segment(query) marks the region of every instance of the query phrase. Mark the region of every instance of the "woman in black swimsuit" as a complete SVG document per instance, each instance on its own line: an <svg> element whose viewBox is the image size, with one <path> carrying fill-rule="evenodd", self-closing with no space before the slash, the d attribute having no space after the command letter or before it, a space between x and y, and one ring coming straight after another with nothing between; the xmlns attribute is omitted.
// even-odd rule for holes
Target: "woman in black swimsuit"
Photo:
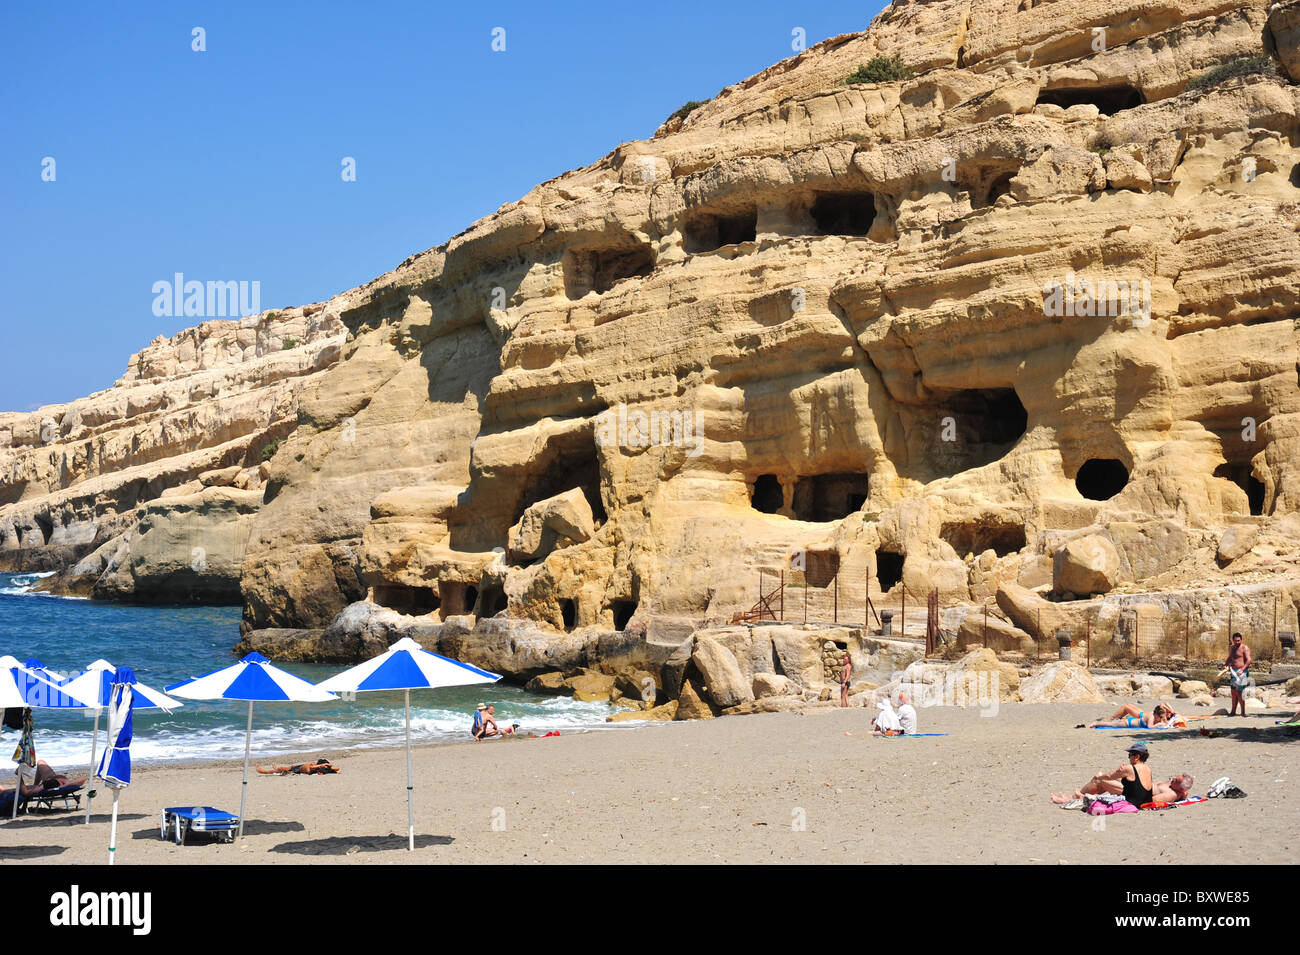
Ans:
<svg viewBox="0 0 1300 955"><path fill-rule="evenodd" d="M1066 805L1086 795L1112 794L1121 795L1128 801L1139 807L1143 804L1154 801L1152 791L1153 782L1150 768L1146 764L1149 754L1146 742L1136 742L1127 750L1129 762L1118 767L1110 773L1097 773L1088 784L1071 794L1059 793L1050 794L1051 801L1059 805Z"/></svg>

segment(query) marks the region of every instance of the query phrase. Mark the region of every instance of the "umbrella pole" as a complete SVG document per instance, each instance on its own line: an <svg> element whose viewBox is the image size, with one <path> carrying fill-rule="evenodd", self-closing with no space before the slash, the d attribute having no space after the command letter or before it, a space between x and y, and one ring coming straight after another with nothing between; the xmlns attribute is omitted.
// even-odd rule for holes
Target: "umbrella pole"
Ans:
<svg viewBox="0 0 1300 955"><path fill-rule="evenodd" d="M112 817L110 835L109 860L109 864L113 865L115 861L116 833L118 816L118 805L119 789L113 789Z"/></svg>
<svg viewBox="0 0 1300 955"><path fill-rule="evenodd" d="M251 741L251 732L253 713L253 701L250 700L248 706L248 714L245 755L241 796L238 837L242 839L244 828L244 820Z"/></svg>
<svg viewBox="0 0 1300 955"><path fill-rule="evenodd" d="M95 714L90 765L90 770L88 776L91 788L87 791L86 802L85 824L90 824L91 808L91 803L94 793L94 783L96 767L98 725L100 713L100 709L96 707Z"/></svg>
<svg viewBox="0 0 1300 955"><path fill-rule="evenodd" d="M407 763L408 820L408 851L414 851L413 791L413 780L410 729L410 689L405 690L405 712Z"/></svg>

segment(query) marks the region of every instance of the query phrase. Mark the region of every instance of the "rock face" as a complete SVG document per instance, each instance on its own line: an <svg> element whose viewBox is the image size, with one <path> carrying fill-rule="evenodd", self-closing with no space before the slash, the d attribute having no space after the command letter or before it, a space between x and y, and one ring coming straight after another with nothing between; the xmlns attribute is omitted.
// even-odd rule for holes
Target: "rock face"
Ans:
<svg viewBox="0 0 1300 955"><path fill-rule="evenodd" d="M322 347L284 386L283 446L271 459L240 572L245 631L327 627L346 607L366 599L443 627L443 639L498 661L526 661L519 678L588 661L594 632L666 647L746 611L784 574L786 620L805 610L812 621L937 590L946 606L993 596L1011 621L1006 641L1084 629L1078 604L1044 600L1053 554L1088 534L1110 543L1101 572L1071 558L1061 570L1069 594L1155 592L1235 586L1294 621L1300 534L1300 392L1295 290L1300 281L1299 90L1269 71L1193 86L1219 64L1270 55L1292 71L1297 58L1294 3L1272 12L1263 0L1027 4L1014 0L894 2L862 33L834 37L735 85L654 134L543 184L447 241L325 306L347 334L336 364ZM226 394L190 387L195 357L127 380L111 414L58 408L59 462L41 442L41 415L0 418L0 445L11 448L0 547L25 560L84 554L131 524L140 493L96 488L138 488L128 471L169 461L163 486L259 461L251 424L225 428L195 412L192 445L98 438L102 421L175 414L162 398L179 390L202 410ZM759 646L800 687L823 679L818 647L775 626ZM699 656L729 700L751 696L759 657L719 640L742 679L711 646ZM690 656L672 668L683 713L718 710L700 666ZM843 84L859 63L898 54L913 74L880 84ZM1260 544L1220 567L1215 545L1227 526L1256 523ZM1122 644L1129 615L1118 598L1086 622L1094 638ZM1194 656L1220 652L1209 630L1188 640ZM250 400L246 420L267 421L264 405Z"/></svg>
<svg viewBox="0 0 1300 955"><path fill-rule="evenodd" d="M298 392L336 362L345 332L339 316L344 297L332 303L268 313L236 321L210 321L170 338L159 338L130 359L127 372L112 388L64 405L48 406L28 414L0 414L0 570L72 570L73 579L98 596L145 600L238 602L244 547L265 488L264 462L296 424Z"/></svg>

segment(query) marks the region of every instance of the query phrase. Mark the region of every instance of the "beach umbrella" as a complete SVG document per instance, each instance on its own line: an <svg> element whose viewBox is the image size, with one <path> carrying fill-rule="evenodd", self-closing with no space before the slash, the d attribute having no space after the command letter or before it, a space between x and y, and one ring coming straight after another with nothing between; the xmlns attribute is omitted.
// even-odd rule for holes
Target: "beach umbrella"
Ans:
<svg viewBox="0 0 1300 955"><path fill-rule="evenodd" d="M13 656L0 656L0 701L5 707L40 708L84 708L91 704L78 693L70 693L19 663ZM14 759L18 765L16 791L11 818L16 816L18 796L21 791L24 764L31 767L31 773L35 772L36 764L30 712L25 719L21 738Z"/></svg>
<svg viewBox="0 0 1300 955"><path fill-rule="evenodd" d="M234 665L164 688L166 693L192 700L248 701L248 709L246 740L239 820L239 837L242 838L250 753L254 702L321 702L337 698L335 694L319 688L273 665L259 653L251 652Z"/></svg>
<svg viewBox="0 0 1300 955"><path fill-rule="evenodd" d="M395 643L384 653L318 684L320 689L355 692L405 690L405 711L408 808L408 850L414 850L413 779L410 730L410 690L493 683L501 679L500 675L426 651L412 638L403 638Z"/></svg>
<svg viewBox="0 0 1300 955"><path fill-rule="evenodd" d="M105 660L99 659L89 665L84 673L64 680L60 688L94 701L100 704L94 708L94 721L90 762L90 771L93 779L96 767L98 727L101 709L110 705L114 683L113 678L117 668ZM169 711L184 704L137 681L132 687L133 705L134 710L149 708L159 708ZM96 794L93 786L87 793L85 816L85 823L90 824L91 802Z"/></svg>
<svg viewBox="0 0 1300 955"><path fill-rule="evenodd" d="M109 864L114 865L119 794L131 781L130 745L133 735L134 674L129 668L123 667L116 670L112 678L113 682L108 718L108 740L96 773L113 792L112 816L110 833Z"/></svg>

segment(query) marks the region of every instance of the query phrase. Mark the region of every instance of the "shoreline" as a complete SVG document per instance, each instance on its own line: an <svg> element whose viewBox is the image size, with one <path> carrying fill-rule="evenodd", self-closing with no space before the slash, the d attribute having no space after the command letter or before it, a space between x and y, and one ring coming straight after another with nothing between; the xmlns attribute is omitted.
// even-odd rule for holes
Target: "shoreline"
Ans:
<svg viewBox="0 0 1300 955"><path fill-rule="evenodd" d="M1300 734L1272 724L1283 712L1213 720L1217 734L1074 730L1073 724L1099 716L1106 706L1078 704L1005 704L989 719L973 708L922 707L920 730L949 736L884 740L869 735L867 710L838 708L633 726L639 733L576 733L554 738L414 747L417 851L406 852L405 749L389 747L329 754L343 772L333 777L250 777L245 840L231 845L201 841L182 847L158 838L159 813L163 806L195 804L238 811L242 760L143 768L120 799L118 864L436 863L635 862L948 862L1058 864L1285 863L1300 849L1296 785L1300 777ZM1047 793L1080 785L1098 769L1112 769L1135 738L1150 742L1155 776L1191 772L1202 795L1214 779L1227 774L1249 794L1245 799L1096 819L1051 805ZM0 823L0 861L105 863L109 801L101 787L91 826L81 825L82 813L49 813ZM1225 825L1250 834L1246 844L1223 845Z"/></svg>

